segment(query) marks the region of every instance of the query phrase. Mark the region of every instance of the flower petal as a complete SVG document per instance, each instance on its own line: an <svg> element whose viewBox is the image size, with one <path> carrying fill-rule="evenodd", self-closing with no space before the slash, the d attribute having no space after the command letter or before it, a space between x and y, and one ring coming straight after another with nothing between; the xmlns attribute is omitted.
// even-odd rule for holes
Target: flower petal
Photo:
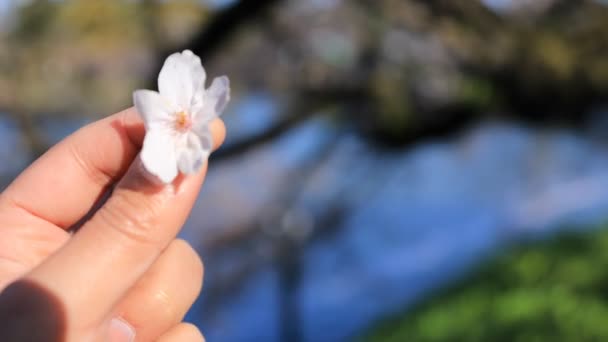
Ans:
<svg viewBox="0 0 608 342"><path fill-rule="evenodd" d="M221 115L230 99L230 84L229 80L227 76L222 76L214 78L211 85L206 92L206 100L213 104L213 108L218 116Z"/></svg>
<svg viewBox="0 0 608 342"><path fill-rule="evenodd" d="M147 132L144 140L143 147L141 151L141 159L144 166L147 171L158 178L163 182L167 184L172 182L178 173L175 148L176 148L175 138L171 135L170 131L159 129L152 129Z"/></svg>
<svg viewBox="0 0 608 342"><path fill-rule="evenodd" d="M202 125L221 115L230 99L230 83L228 77L225 76L215 77L210 87L205 92L202 105L195 114L195 125Z"/></svg>
<svg viewBox="0 0 608 342"><path fill-rule="evenodd" d="M206 74L199 57L194 54L189 50L185 50L181 53L174 53L167 58L160 72L158 79L158 87L161 95L171 101L178 106L180 110L185 110L189 109L196 93L202 91L206 77Z"/></svg>
<svg viewBox="0 0 608 342"><path fill-rule="evenodd" d="M136 108L143 120L147 129L156 124L166 124L171 122L171 117L174 111L170 103L157 92L149 90L136 90L133 94L133 100Z"/></svg>
<svg viewBox="0 0 608 342"><path fill-rule="evenodd" d="M199 139L201 144L202 148L208 156L210 154L214 144L213 143L213 135L210 130L208 126L205 126L204 129L195 132Z"/></svg>
<svg viewBox="0 0 608 342"><path fill-rule="evenodd" d="M195 133L188 133L185 140L179 149L178 156L178 167L181 172L185 174L192 174L198 172L209 155L210 149L204 147L208 145L208 144L200 139Z"/></svg>

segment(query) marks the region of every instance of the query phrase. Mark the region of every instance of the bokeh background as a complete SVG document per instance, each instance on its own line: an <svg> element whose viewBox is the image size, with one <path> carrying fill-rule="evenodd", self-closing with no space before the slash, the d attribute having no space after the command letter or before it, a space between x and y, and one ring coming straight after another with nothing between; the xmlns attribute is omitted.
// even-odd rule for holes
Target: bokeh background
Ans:
<svg viewBox="0 0 608 342"><path fill-rule="evenodd" d="M210 78L227 73L233 84L233 100L224 117L229 133L224 147L212 156L206 184L182 234L202 255L206 264L205 289L186 319L199 325L209 341L598 341L608 339L608 228L608 137L608 2L595 0L185 0L0 0L0 183L3 187L36 157L78 127L131 105L131 93L138 88L155 88L156 76L166 55L187 48L201 56Z"/></svg>

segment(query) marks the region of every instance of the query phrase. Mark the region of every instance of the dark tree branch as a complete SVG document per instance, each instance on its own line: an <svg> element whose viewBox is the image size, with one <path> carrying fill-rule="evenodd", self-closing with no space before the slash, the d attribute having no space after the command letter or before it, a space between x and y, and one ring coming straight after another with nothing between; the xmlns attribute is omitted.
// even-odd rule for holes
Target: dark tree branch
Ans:
<svg viewBox="0 0 608 342"><path fill-rule="evenodd" d="M504 19L500 16L493 12L479 0L415 0L425 6L437 17L447 17L452 18L474 29L480 33L489 33L485 30L493 30L498 25L505 23Z"/></svg>
<svg viewBox="0 0 608 342"><path fill-rule="evenodd" d="M204 60L217 51L220 46L234 35L243 25L264 14L273 6L284 0L241 0L232 5L214 17L208 25L202 30L187 44L182 48L190 48Z"/></svg>
<svg viewBox="0 0 608 342"><path fill-rule="evenodd" d="M302 90L296 100L290 101L291 105L285 111L285 115L264 131L231 144L227 144L209 157L212 161L216 161L229 158L241 154L270 141L286 133L304 121L323 111L323 108L333 105L344 105L360 99L369 99L370 92L362 88L341 86L329 88Z"/></svg>
<svg viewBox="0 0 608 342"><path fill-rule="evenodd" d="M286 115L284 119L279 120L264 131L234 143L228 144L221 148L210 156L210 161L216 161L229 158L238 155L240 155L254 148L269 142L285 133L307 119L313 116L317 111L313 108L302 108L291 110L292 114Z"/></svg>
<svg viewBox="0 0 608 342"><path fill-rule="evenodd" d="M161 68L165 58L175 51L181 51L185 49L190 49L205 61L217 52L221 46L231 39L244 25L261 16L268 12L271 7L282 2L284 0L242 0L234 3L214 16L208 24L202 27L198 33L189 41L179 47L174 47L169 51L163 51L158 54L155 70L150 74L156 76ZM149 80L148 84L156 85L156 77Z"/></svg>

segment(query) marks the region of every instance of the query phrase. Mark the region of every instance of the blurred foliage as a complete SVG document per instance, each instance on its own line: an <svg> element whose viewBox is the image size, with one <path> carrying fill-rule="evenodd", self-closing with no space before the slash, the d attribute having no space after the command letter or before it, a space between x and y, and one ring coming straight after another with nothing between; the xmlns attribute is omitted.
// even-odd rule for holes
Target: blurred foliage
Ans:
<svg viewBox="0 0 608 342"><path fill-rule="evenodd" d="M132 90L142 87L153 88L159 66L168 53L187 47L203 57L210 76L219 71L231 77L236 105L243 94L265 94L279 109L257 133L242 137L213 156L243 156L248 149L267 143L313 116L329 114L336 126L361 133L371 142L398 147L453 132L464 125L499 115L530 120L541 118L543 123L580 122L585 113L608 101L608 6L598 0L513 0L510 8L497 9L480 0L241 0L225 2L223 9L215 10L202 0L14 0L15 8L0 21L0 114L10 116L33 152L32 159L49 147L43 133L45 119L99 117L131 105ZM608 262L608 233L601 232L582 237L562 238L501 257L465 283L418 307L410 314L379 327L371 337L371 341L488 341L549 340L555 336L567 341L608 339L602 290L608 278L602 271ZM244 220L216 240L242 248L262 225ZM306 178L297 172L276 197L284 208L284 198L298 198ZM310 240L339 225L335 208L320 214ZM221 281L217 293L236 283L255 267L230 267L232 272ZM297 291L297 280L287 279L286 293ZM288 261L284 274L299 276ZM300 320L287 314L281 319L296 325ZM300 257L297 250L290 250L295 261ZM336 196L336 209L345 196ZM326 162L322 153L313 161ZM243 124L258 123L249 117ZM384 163L373 166L381 171ZM269 179L278 173L267 172Z"/></svg>
<svg viewBox="0 0 608 342"><path fill-rule="evenodd" d="M95 118L130 105L132 89L141 87L152 88L160 65L168 53L187 47L202 56L206 67L229 74L234 83L235 95L263 91L283 104L275 126L270 125L268 132L282 132L302 121L294 118L328 112L325 108L335 108L343 126L352 126L375 143L399 147L432 136L442 136L483 118L499 115L552 123L579 123L589 111L608 100L608 25L608 6L596 0L573 2L569 0L506 1L510 6L495 8L480 0L404 0L308 1L286 0L233 1L218 10L201 0L86 0L30 0L20 2L0 26L0 111L14 116L33 147L37 136L29 119L56 115L80 117L85 113ZM261 134L245 145L267 140L268 135ZM301 103L311 103L305 112L300 109Z"/></svg>
<svg viewBox="0 0 608 342"><path fill-rule="evenodd" d="M19 7L0 33L0 111L23 115L42 116L51 114L58 115L80 115L85 114L100 116L117 110L130 102L132 92L150 72L153 65L153 57L157 50L180 44L194 33L207 17L207 10L196 0L165 1L91 0L84 1L70 0L62 1L32 0Z"/></svg>
<svg viewBox="0 0 608 342"><path fill-rule="evenodd" d="M608 229L582 234L558 236L548 241L520 246L488 263L464 281L414 308L411 312L380 324L366 340L379 342L400 341L601 341L608 340L608 242Z"/></svg>
<svg viewBox="0 0 608 342"><path fill-rule="evenodd" d="M55 1L49 0L32 0L21 2L8 14L4 14L0 28L0 115L10 115L19 128L33 158L44 152L49 146L40 127L40 120L67 118L98 118L122 109L130 104L132 91L143 86L144 81L155 66L157 51L177 46L191 37L207 18L208 10L198 0L179 0L171 1L149 0L136 1L76 0Z"/></svg>

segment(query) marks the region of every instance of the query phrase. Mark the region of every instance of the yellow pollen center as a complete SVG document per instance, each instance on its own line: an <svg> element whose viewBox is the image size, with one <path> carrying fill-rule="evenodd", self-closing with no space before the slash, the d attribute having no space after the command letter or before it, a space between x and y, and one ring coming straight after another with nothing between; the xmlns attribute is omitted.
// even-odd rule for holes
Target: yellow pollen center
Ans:
<svg viewBox="0 0 608 342"><path fill-rule="evenodd" d="M184 111L181 111L176 114L175 124L176 128L177 129L181 131L184 131L190 128L192 123L188 114Z"/></svg>

